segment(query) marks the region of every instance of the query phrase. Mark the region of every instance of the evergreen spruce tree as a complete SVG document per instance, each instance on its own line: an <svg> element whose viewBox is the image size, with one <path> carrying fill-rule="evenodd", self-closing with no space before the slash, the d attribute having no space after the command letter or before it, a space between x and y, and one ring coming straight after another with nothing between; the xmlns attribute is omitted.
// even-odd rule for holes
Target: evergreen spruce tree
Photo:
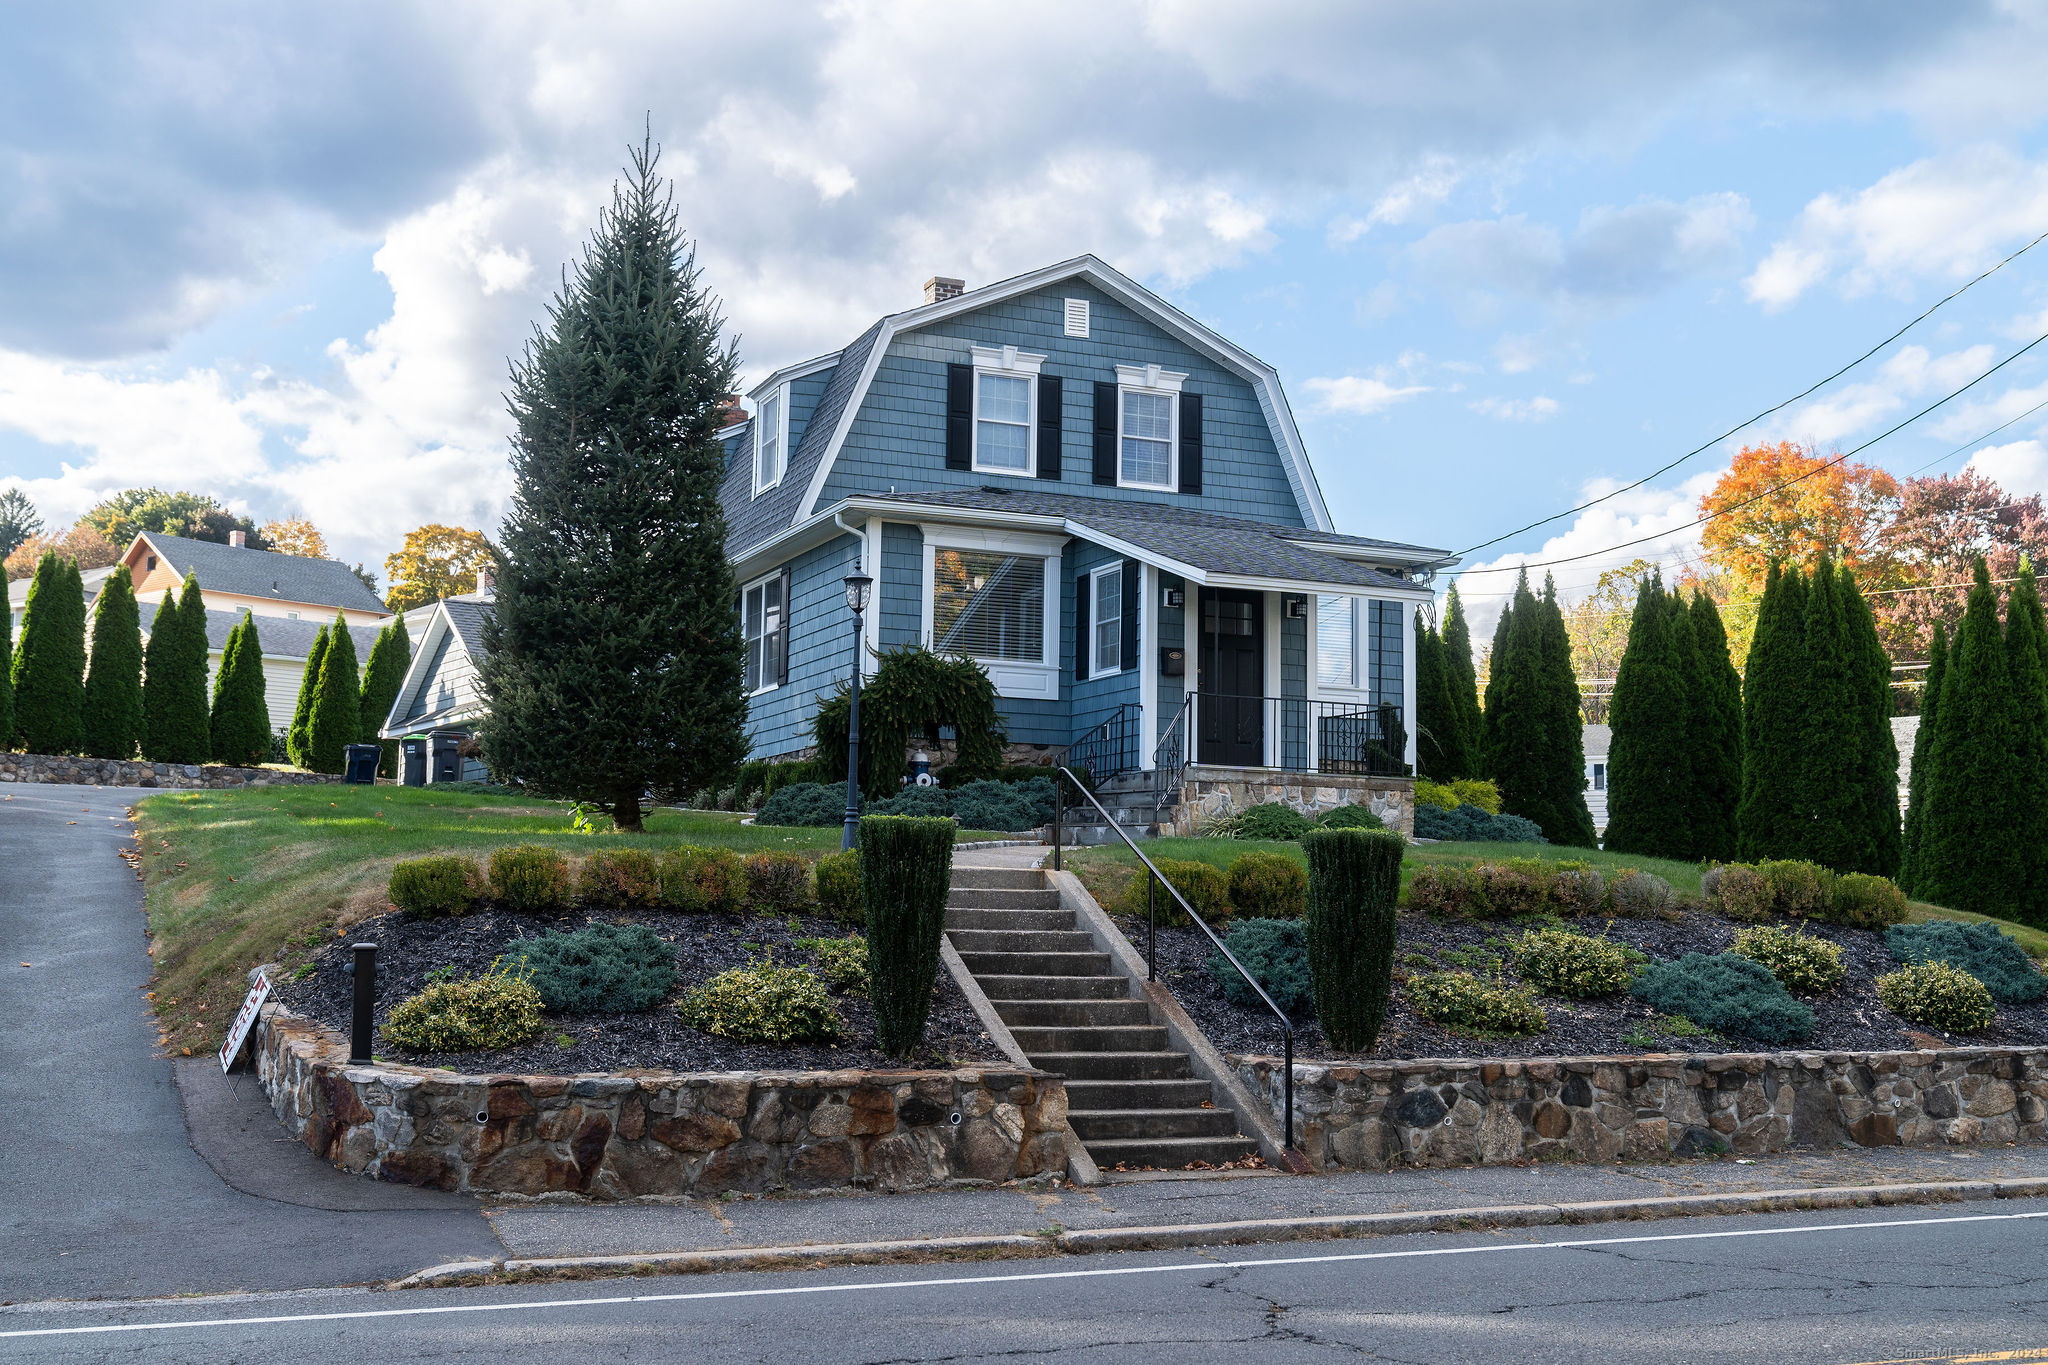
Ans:
<svg viewBox="0 0 2048 1365"><path fill-rule="evenodd" d="M1445 677L1452 707L1462 729L1462 749L1466 756L1467 767L1457 775L1461 777L1479 777L1482 765L1483 731L1471 637L1457 585L1451 584L1447 593L1446 611L1441 636L1445 661Z"/></svg>
<svg viewBox="0 0 2048 1365"><path fill-rule="evenodd" d="M1608 763L1608 817L1604 845L1609 850L1688 860L1694 856L1687 820L1691 796L1689 709L1685 678L1680 674L1674 638L1676 615L1669 607L1660 577L1652 576L1640 585L1627 645L1619 665L1609 712L1612 735Z"/></svg>
<svg viewBox="0 0 2048 1365"><path fill-rule="evenodd" d="M1703 590L1695 594L1690 611L1698 668L1696 684L1688 689L1692 712L1688 737L1692 752L1691 778L1695 792L1692 841L1695 858L1728 862L1737 856L1736 816L1741 794L1743 744L1741 682L1730 657L1726 634L1717 606Z"/></svg>
<svg viewBox="0 0 2048 1365"><path fill-rule="evenodd" d="M287 752L291 763L300 768L311 770L307 736L322 665L329 646L328 627L323 624L318 630L308 653L292 720L287 733Z"/></svg>
<svg viewBox="0 0 2048 1365"><path fill-rule="evenodd" d="M83 743L85 753L103 759L126 760L134 758L142 739L142 651L139 610L129 569L122 564L104 581L94 607L91 648L84 696Z"/></svg>
<svg viewBox="0 0 2048 1365"><path fill-rule="evenodd" d="M397 777L398 740L377 740L395 701L411 662L411 646L403 615L399 615L380 631L364 670L359 731L360 743L379 742L381 747L380 772L387 777Z"/></svg>
<svg viewBox="0 0 2048 1365"><path fill-rule="evenodd" d="M340 773L344 770L345 747L357 742L361 721L361 700L358 664L353 638L340 611L329 628L328 646L322 661L307 729L308 767L315 772Z"/></svg>
<svg viewBox="0 0 2048 1365"><path fill-rule="evenodd" d="M206 611L196 579L189 573L175 602L168 591L154 621L147 649L143 689L145 728L142 751L150 761L183 764L203 764L209 760L211 744L207 683Z"/></svg>
<svg viewBox="0 0 2048 1365"><path fill-rule="evenodd" d="M1584 726L1582 698L1573 664L1569 633L1558 601L1553 577L1546 575L1545 590L1538 604L1540 616L1541 669L1544 680L1546 781L1557 823L1555 827L1545 826L1545 836L1554 844L1597 848L1598 841L1585 796L1587 780L1584 752Z"/></svg>
<svg viewBox="0 0 2048 1365"><path fill-rule="evenodd" d="M1899 799L1899 757L1891 723L1893 706L1891 661L1878 635L1875 617L1852 575L1845 570L1840 575L1846 639L1856 664L1851 716L1857 761L1853 815L1861 831L1857 866L1845 869L1893 878L1897 877L1903 852ZM2048 720L2048 690L2042 696L2044 722Z"/></svg>
<svg viewBox="0 0 2048 1365"><path fill-rule="evenodd" d="M1849 643L1840 578L1830 560L1823 555L1808 580L1803 621L1804 679L1800 697L1802 713L1798 748L1801 822L1787 831L1793 841L1780 855L1808 860L1842 872L1860 868L1863 832L1857 809L1859 759L1853 709L1860 663Z"/></svg>
<svg viewBox="0 0 2048 1365"><path fill-rule="evenodd" d="M1737 820L1739 858L1745 862L1796 856L1805 841L1801 824L1808 820L1802 771L1805 713L1802 689L1806 657L1804 642L1806 583L1801 572L1769 570L1743 684L1743 784Z"/></svg>
<svg viewBox="0 0 2048 1365"><path fill-rule="evenodd" d="M76 753L83 740L85 617L82 582L75 562L46 551L39 563L25 603L20 639L11 662L16 731L28 753L54 754Z"/></svg>
<svg viewBox="0 0 2048 1365"><path fill-rule="evenodd" d="M514 373L516 495L506 523L495 611L484 631L489 654L481 673L492 716L482 735L489 767L549 791L608 804L620 830L638 831L642 792L667 800L723 779L746 754L743 653L718 492L726 460L715 434L737 365L714 300L704 287L650 143L643 145L596 232Z"/></svg>
<svg viewBox="0 0 2048 1365"><path fill-rule="evenodd" d="M232 631L217 675L211 720L211 749L215 762L244 767L254 767L268 760L271 733L260 640L253 615L245 611L243 619Z"/></svg>
<svg viewBox="0 0 2048 1365"><path fill-rule="evenodd" d="M1899 883L1909 896L1925 900L1921 885L1920 851L1926 820L1926 803L1933 763L1932 754L1940 696L1945 680L1948 648L1944 623L1938 620L1934 623L1909 776L1908 807L1904 823L1902 862Z"/></svg>
<svg viewBox="0 0 2048 1365"><path fill-rule="evenodd" d="M2041 834L2048 826L2048 631L2030 559L2023 559L2018 579L2008 596L2005 639L2015 725L2015 787L2011 795L2010 836L2022 853L2024 880L2018 902L2020 917L2037 924L2048 918L2048 841Z"/></svg>
<svg viewBox="0 0 2048 1365"><path fill-rule="evenodd" d="M1963 621L1948 659L1935 734L1926 813L1917 860L1921 896L1940 905L2006 918L2021 908L2026 866L2020 843L2034 833L2017 829L2011 803L2018 776L2013 754L2019 741L2013 715L2011 679L1998 617L1998 602L1983 561L1979 558Z"/></svg>
<svg viewBox="0 0 2048 1365"><path fill-rule="evenodd" d="M1462 723L1451 700L1442 640L1418 611L1414 617L1417 686L1416 716L1418 775L1439 782L1449 782L1471 775L1471 760L1463 745Z"/></svg>

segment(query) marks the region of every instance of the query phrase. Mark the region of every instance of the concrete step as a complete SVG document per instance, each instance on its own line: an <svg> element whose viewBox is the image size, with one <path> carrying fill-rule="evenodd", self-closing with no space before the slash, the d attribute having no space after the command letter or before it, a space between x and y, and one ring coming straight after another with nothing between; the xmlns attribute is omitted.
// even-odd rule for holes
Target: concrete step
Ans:
<svg viewBox="0 0 2048 1365"><path fill-rule="evenodd" d="M1035 1053L1026 1047L1026 1055L1036 1067L1070 1079L1097 1080L1152 1080L1185 1079L1190 1075L1189 1061L1184 1053L1164 1051L1074 1051Z"/></svg>
<svg viewBox="0 0 2048 1365"><path fill-rule="evenodd" d="M1151 1023L1150 1007L1146 1001L1126 998L1111 1000L1081 999L992 1001L1000 1018L1013 1029L1020 1027L1090 1027L1139 1026Z"/></svg>
<svg viewBox="0 0 2048 1365"><path fill-rule="evenodd" d="M1059 907L1059 892L1041 885L1037 889L962 887L956 882L949 893L948 908L975 909L1044 910Z"/></svg>
<svg viewBox="0 0 2048 1365"><path fill-rule="evenodd" d="M1239 1136L1236 1116L1231 1110L1194 1108L1173 1110L1143 1109L1086 1111L1070 1109L1068 1117L1073 1132L1092 1150L1097 1142L1146 1138L1222 1137L1231 1138Z"/></svg>
<svg viewBox="0 0 2048 1365"><path fill-rule="evenodd" d="M1163 1027L1146 1024L1135 1025L1039 1026L1012 1026L1012 1033L1021 1048L1029 1055L1076 1052L1150 1053L1167 1050L1167 1034Z"/></svg>
<svg viewBox="0 0 2048 1365"><path fill-rule="evenodd" d="M948 931L988 929L1001 930L1071 930L1076 923L1075 912L1066 909L1038 910L972 909L950 908L946 914L945 927Z"/></svg>
<svg viewBox="0 0 2048 1365"><path fill-rule="evenodd" d="M1110 954L1100 952L997 952L962 952L961 957L968 968L977 978L984 975L1009 976L1028 975L1058 977L1083 977L1106 976L1112 971Z"/></svg>
<svg viewBox="0 0 2048 1365"><path fill-rule="evenodd" d="M950 886L956 891L965 888L1013 890L1035 890L1044 888L1044 876L1041 869L1029 868L956 866L952 870Z"/></svg>
<svg viewBox="0 0 2048 1365"><path fill-rule="evenodd" d="M1015 953L1069 953L1090 951L1093 944L1092 935L1077 929L1027 929L1023 928L953 929L949 927L946 931L956 949L964 954L1000 952Z"/></svg>
<svg viewBox="0 0 2048 1365"><path fill-rule="evenodd" d="M1076 1078L1068 1080L1066 1087L1070 1108L1089 1111L1150 1109L1155 1110L1175 1110L1199 1107L1213 1098L1210 1082L1199 1079L1143 1079Z"/></svg>
<svg viewBox="0 0 2048 1365"><path fill-rule="evenodd" d="M1108 826L1096 824L1078 826L1068 823L1062 827L1060 837L1062 845L1068 847L1090 847L1119 842L1117 836ZM1160 837L1165 831L1165 825L1153 823L1122 825L1125 834L1134 840L1142 840Z"/></svg>
<svg viewBox="0 0 2048 1365"><path fill-rule="evenodd" d="M1127 981L1120 975L1077 976L1049 976L1037 974L985 974L970 965L970 969L986 996L1000 1007L1001 1002L1027 1001L1121 1000L1129 998Z"/></svg>
<svg viewBox="0 0 2048 1365"><path fill-rule="evenodd" d="M1179 1169L1200 1162L1213 1166L1243 1159L1259 1151L1257 1143L1249 1138L1225 1137L1161 1137L1083 1142L1091 1157L1105 1170L1119 1166Z"/></svg>

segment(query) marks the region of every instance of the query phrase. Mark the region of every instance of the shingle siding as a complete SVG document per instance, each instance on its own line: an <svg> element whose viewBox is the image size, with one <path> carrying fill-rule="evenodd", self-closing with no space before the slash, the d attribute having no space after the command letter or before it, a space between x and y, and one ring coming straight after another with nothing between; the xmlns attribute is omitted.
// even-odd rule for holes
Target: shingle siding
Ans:
<svg viewBox="0 0 2048 1365"><path fill-rule="evenodd" d="M921 638L923 603L923 535L917 526L884 522L881 537L881 564L877 594L879 617L879 648L888 649L916 642Z"/></svg>
<svg viewBox="0 0 2048 1365"><path fill-rule="evenodd" d="M758 695L750 700L747 728L752 757L771 757L806 749L813 744L813 725L817 703L849 676L855 654L851 616L845 604L843 580L857 560L857 543L843 535L790 561L791 611L788 683Z"/></svg>
<svg viewBox="0 0 2048 1365"><path fill-rule="evenodd" d="M1109 549L1080 540L1068 545L1062 564L1062 627L1061 666L1064 691L1072 717L1068 733L1061 742L1070 742L1083 736L1127 705L1141 702L1140 670L1134 667L1098 679L1078 680L1080 654L1086 647L1086 640L1078 635L1077 593L1081 576L1096 569L1123 563L1123 556ZM1147 609L1140 593L1139 611ZM1092 631L1094 616L1091 603L1090 622Z"/></svg>

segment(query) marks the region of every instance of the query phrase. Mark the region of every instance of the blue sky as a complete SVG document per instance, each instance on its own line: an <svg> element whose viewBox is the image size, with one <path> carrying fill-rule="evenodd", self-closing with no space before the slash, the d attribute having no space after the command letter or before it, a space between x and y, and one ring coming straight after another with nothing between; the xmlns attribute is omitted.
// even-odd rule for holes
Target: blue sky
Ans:
<svg viewBox="0 0 2048 1365"><path fill-rule="evenodd" d="M1461 550L1646 472L1834 370L1977 271L2048 228L2048 17L1997 4L1394 5L1054 2L1023 10L933 4L604 6L366 4L315 15L239 5L45 7L0 57L0 484L22 484L53 523L137 482L207 491L259 517L310 515L344 557L378 561L427 519L493 529L505 497L505 365L604 200L626 144L648 117L751 374L843 343L876 315L911 305L933 272L982 283L1084 250L1103 255L1279 366L1341 527ZM2048 331L2048 245L2008 267L1828 389L1744 434L1847 449ZM1733 445L1712 449L1646 488L1478 553L1475 568L1579 554L1681 525ZM2048 396L2048 359L2028 358L1865 456L1904 474ZM1965 456L2018 491L2048 490L2047 412ZM1635 550L1558 569L1569 593ZM1512 578L1474 572L1467 589L1482 604ZM1670 563L1697 552L1682 530L1653 547Z"/></svg>

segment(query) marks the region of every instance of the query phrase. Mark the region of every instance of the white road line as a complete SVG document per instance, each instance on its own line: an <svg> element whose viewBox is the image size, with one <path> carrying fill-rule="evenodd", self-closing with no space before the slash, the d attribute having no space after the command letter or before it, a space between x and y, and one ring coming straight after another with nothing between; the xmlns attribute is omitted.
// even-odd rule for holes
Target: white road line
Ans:
<svg viewBox="0 0 2048 1365"><path fill-rule="evenodd" d="M630 1295L419 1307L0 1331L0 1339L390 1318L594 1307L641 1303L662 1303L884 1291L950 1286L1036 1282L1119 1276L1211 1272L1218 1270L1343 1263L1516 1252L1570 1250L1597 1247L1819 1233L2048 1218L2048 1211L1854 1222L1773 1228L1687 1233L1238 1260L1209 1260L1153 1266L1111 1267L1046 1272L658 1294Z"/></svg>

